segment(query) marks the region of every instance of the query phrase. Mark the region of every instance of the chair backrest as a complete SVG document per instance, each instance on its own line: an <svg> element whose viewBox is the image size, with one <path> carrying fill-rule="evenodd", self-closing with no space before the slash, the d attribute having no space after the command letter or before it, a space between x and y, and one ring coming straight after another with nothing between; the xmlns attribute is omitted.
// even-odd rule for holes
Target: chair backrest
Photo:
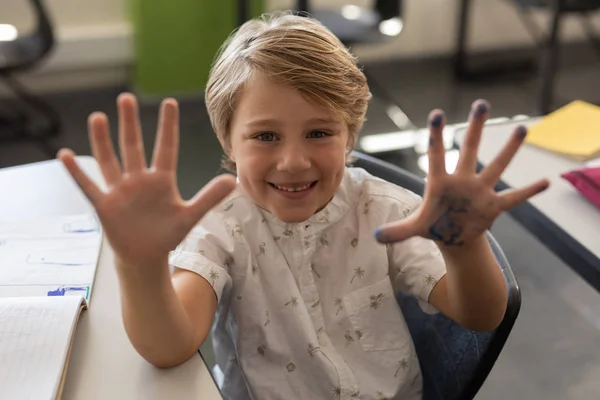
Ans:
<svg viewBox="0 0 600 400"><path fill-rule="evenodd" d="M15 40L7 42L0 42L0 72L5 74L17 71L29 69L41 62L54 46L55 40L52 24L47 11L42 0L29 0L36 21L34 31L27 35L18 36Z"/></svg>
<svg viewBox="0 0 600 400"><path fill-rule="evenodd" d="M396 17L402 17L403 4L404 0L372 0L373 4L373 9L379 17L379 20L387 20ZM296 10L300 12L311 13L313 4L308 0L297 0L296 5Z"/></svg>
<svg viewBox="0 0 600 400"><path fill-rule="evenodd" d="M494 254L504 274L508 286L509 294L506 313L499 327L494 331L485 333L473 332L468 330L441 314L430 315L423 312L415 299L398 293L398 302L403 312L413 339L421 367L424 385L423 400L462 400L473 399L483 384L496 361L511 331L520 310L521 298L519 286L507 260L493 236L488 232L487 237ZM426 183L416 175L395 166L359 152L353 152L354 166L362 168L374 175L419 194L423 195Z"/></svg>

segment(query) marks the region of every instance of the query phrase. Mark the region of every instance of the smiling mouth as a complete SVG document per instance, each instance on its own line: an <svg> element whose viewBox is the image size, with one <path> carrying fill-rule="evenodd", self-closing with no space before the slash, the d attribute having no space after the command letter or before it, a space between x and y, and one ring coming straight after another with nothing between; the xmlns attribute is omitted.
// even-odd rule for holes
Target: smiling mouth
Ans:
<svg viewBox="0 0 600 400"><path fill-rule="evenodd" d="M311 189L313 187L317 184L318 181L314 181L312 182L307 184L295 186L296 185L279 185L269 182L268 183L274 188L281 191L290 192L299 192Z"/></svg>

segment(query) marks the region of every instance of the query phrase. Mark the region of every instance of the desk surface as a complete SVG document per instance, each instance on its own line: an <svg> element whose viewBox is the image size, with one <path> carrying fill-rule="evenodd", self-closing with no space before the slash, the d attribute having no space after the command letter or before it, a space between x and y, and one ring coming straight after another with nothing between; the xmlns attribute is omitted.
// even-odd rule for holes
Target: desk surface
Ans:
<svg viewBox="0 0 600 400"><path fill-rule="evenodd" d="M513 215L544 242L553 251L594 286L600 290L600 240L598 240L598 231L600 227L600 210L586 199L568 182L560 177L561 173L583 167L584 163L571 160L525 143L502 175L500 187L521 187L543 178L548 178L551 184L548 190L529 201L530 208L517 206ZM525 120L488 126L484 129L479 152L479 162L485 166L492 160L508 140L517 124L532 125L537 119ZM456 132L456 141L459 147L464 138L465 129Z"/></svg>
<svg viewBox="0 0 600 400"><path fill-rule="evenodd" d="M113 253L109 244L104 239L97 270L89 309L82 314L77 328L63 395L63 400L96 399L190 399L217 400L221 397L209 371L199 353L180 366L164 370L153 367L140 357L128 340L122 323L117 278L113 265ZM6 221L49 216L92 212L92 208L61 164L54 160L0 170L0 187L2 191L0 198L0 220ZM101 176L95 160L90 157L78 157L79 163L96 181L101 182Z"/></svg>

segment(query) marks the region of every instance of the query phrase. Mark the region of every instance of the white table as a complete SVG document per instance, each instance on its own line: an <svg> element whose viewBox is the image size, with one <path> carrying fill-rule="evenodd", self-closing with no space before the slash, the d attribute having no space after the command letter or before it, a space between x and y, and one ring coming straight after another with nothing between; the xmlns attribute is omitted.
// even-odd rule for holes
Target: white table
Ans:
<svg viewBox="0 0 600 400"><path fill-rule="evenodd" d="M512 210L511 215L535 235L550 249L600 292L600 210L587 200L568 182L560 177L562 173L583 167L585 163L573 161L561 156L524 143L519 151L501 177L498 189L510 187L519 188L542 178L548 178L551 184L548 190L534 197L526 204ZM479 151L479 162L483 166L489 163L508 140L517 124L531 125L538 119L530 119L525 121L509 122L487 126L484 131ZM456 132L455 140L459 148L464 139L465 129Z"/></svg>
<svg viewBox="0 0 600 400"><path fill-rule="evenodd" d="M63 394L63 400L150 399L189 399L218 400L222 399L210 373L199 353L180 366L164 370L153 367L140 357L129 342L122 323L117 278L113 265L113 251L105 239L101 252L91 298L90 308L82 314L76 333ZM0 170L0 220L15 220L47 216L91 212L91 206L61 164L54 160ZM79 157L80 166L100 183L102 178L95 160L91 157Z"/></svg>

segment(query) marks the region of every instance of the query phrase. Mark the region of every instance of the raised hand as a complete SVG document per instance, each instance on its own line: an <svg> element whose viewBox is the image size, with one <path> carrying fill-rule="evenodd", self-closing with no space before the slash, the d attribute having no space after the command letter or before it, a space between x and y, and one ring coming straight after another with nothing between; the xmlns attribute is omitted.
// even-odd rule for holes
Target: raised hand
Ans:
<svg viewBox="0 0 600 400"><path fill-rule="evenodd" d="M445 246L458 246L470 243L483 234L491 225L500 213L521 203L546 189L550 183L544 179L523 188L507 190L499 193L494 190L495 185L523 142L527 132L525 127L519 126L514 132L509 141L490 164L485 167L480 173L476 172L477 154L483 127L489 111L488 103L480 100L474 103L469 124L456 169L453 174L448 174L445 167L445 150L443 144L442 131L445 123L443 111L433 110L430 116L429 174L422 204L411 216L401 221L382 226L377 234L377 240L387 243L401 241L414 236L420 236L434 240Z"/></svg>
<svg viewBox="0 0 600 400"><path fill-rule="evenodd" d="M115 252L118 264L131 268L150 268L155 265L166 266L168 253L180 243L199 220L212 208L224 199L235 187L235 179L229 175L219 176L210 182L189 201L182 200L176 182L176 171L179 143L179 118L177 101L167 98L161 106L156 142L150 168L146 163L136 100L132 94L122 94L117 100L119 119L119 144L121 151L122 166L118 161L110 137L107 117L101 113L94 113L88 118L89 133L92 150L107 184L107 190L103 191L79 168L71 150L63 149L57 155L94 207L100 219L106 236Z"/></svg>

